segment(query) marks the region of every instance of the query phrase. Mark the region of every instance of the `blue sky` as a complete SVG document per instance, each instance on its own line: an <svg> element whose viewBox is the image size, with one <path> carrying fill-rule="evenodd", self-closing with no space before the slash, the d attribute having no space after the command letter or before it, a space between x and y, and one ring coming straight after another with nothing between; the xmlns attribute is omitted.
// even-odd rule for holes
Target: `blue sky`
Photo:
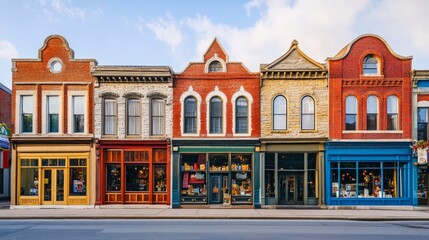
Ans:
<svg viewBox="0 0 429 240"><path fill-rule="evenodd" d="M429 1L421 0L320 0L220 0L214 1L192 0L126 0L0 0L0 82L11 89L11 58L37 58L37 53L47 36L57 34L64 36L75 53L75 58L95 58L100 65L156 65L171 66L175 72L181 72L190 61L202 61L202 55L216 36L229 55L229 61L241 61L252 71L258 71L260 63L270 63L286 52L294 39L298 40L300 48L311 58L323 63L327 57L333 56L347 44L360 35L368 33L380 35L387 41L396 53L405 56L413 56L413 69L429 69L429 22L426 17L429 6Z"/></svg>

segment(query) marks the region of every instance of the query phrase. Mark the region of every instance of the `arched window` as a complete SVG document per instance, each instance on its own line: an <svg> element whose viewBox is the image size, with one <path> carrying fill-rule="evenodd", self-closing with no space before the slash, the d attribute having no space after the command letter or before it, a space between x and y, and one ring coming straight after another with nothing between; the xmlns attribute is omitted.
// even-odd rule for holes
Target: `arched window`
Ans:
<svg viewBox="0 0 429 240"><path fill-rule="evenodd" d="M222 103L221 99L218 97L213 97L210 101L210 133L222 133L222 126L223 118L222 113L223 115Z"/></svg>
<svg viewBox="0 0 429 240"><path fill-rule="evenodd" d="M129 98L127 101L127 135L136 135L140 134L140 128L141 124L140 117L140 100L135 98Z"/></svg>
<svg viewBox="0 0 429 240"><path fill-rule="evenodd" d="M374 75L379 74L379 71L378 66L379 68L378 60L373 56L375 55L369 55L365 57L363 61L363 74L366 75Z"/></svg>
<svg viewBox="0 0 429 240"><path fill-rule="evenodd" d="M165 99L155 98L151 100L151 135L164 135L164 129L165 121L164 117L165 113Z"/></svg>
<svg viewBox="0 0 429 240"><path fill-rule="evenodd" d="M302 100L301 107L301 129L304 130L314 130L315 128L315 120L314 116L315 116L314 102L313 98L309 96L305 96Z"/></svg>
<svg viewBox="0 0 429 240"><path fill-rule="evenodd" d="M378 99L376 96L372 95L367 98L367 130L377 130L378 116Z"/></svg>
<svg viewBox="0 0 429 240"><path fill-rule="evenodd" d="M196 133L197 127L196 128L197 118L197 101L194 97L190 96L185 99L184 104L184 133Z"/></svg>
<svg viewBox="0 0 429 240"><path fill-rule="evenodd" d="M248 133L248 102L246 98L244 97L239 97L236 101L236 119L235 124L236 122L236 127L235 129L236 133Z"/></svg>
<svg viewBox="0 0 429 240"><path fill-rule="evenodd" d="M387 102L387 130L398 130L398 99L396 96L392 95L388 97Z"/></svg>
<svg viewBox="0 0 429 240"><path fill-rule="evenodd" d="M356 97L352 96L348 96L346 99L346 117L345 121L346 125L346 130L356 130L357 128L356 124L357 122L357 101Z"/></svg>
<svg viewBox="0 0 429 240"><path fill-rule="evenodd" d="M209 72L222 72L222 64L218 61L212 61L209 65Z"/></svg>
<svg viewBox="0 0 429 240"><path fill-rule="evenodd" d="M103 134L108 135L112 135L116 134L116 108L116 99L109 98L105 98L104 101L104 130Z"/></svg>
<svg viewBox="0 0 429 240"><path fill-rule="evenodd" d="M273 105L273 129L276 130L286 130L287 128L287 102L285 97L283 96L278 96L274 98Z"/></svg>

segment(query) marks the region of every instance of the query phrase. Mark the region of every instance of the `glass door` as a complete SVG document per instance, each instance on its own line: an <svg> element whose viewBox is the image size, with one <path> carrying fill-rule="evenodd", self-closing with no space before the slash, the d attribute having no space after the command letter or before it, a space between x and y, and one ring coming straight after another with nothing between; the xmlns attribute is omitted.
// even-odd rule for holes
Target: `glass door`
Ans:
<svg viewBox="0 0 429 240"><path fill-rule="evenodd" d="M65 169L43 169L43 185L42 183L43 189L43 199L42 204L48 205L57 204L65 204L64 188L65 182Z"/></svg>
<svg viewBox="0 0 429 240"><path fill-rule="evenodd" d="M210 190L211 188L210 194L211 204L221 204L222 202L222 175L218 174L216 174L210 176Z"/></svg>

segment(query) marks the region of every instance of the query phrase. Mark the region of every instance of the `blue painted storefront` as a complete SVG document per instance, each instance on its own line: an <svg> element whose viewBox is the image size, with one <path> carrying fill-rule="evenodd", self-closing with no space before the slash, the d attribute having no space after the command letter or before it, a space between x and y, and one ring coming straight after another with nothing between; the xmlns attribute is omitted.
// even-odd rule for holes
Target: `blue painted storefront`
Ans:
<svg viewBox="0 0 429 240"><path fill-rule="evenodd" d="M326 170L325 174L326 178L326 205L417 205L417 168L413 163L413 157L411 147L411 142L327 142L326 147L326 153L325 162ZM378 175L370 175L375 171Z"/></svg>

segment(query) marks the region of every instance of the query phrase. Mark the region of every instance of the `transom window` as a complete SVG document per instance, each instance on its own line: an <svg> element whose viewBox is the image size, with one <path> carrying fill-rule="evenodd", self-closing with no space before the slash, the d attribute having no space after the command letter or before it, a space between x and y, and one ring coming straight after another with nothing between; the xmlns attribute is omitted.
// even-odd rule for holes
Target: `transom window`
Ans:
<svg viewBox="0 0 429 240"><path fill-rule="evenodd" d="M209 72L222 72L222 64L218 61L212 61L209 65Z"/></svg>
<svg viewBox="0 0 429 240"><path fill-rule="evenodd" d="M287 128L287 102L285 97L283 96L278 96L274 98L273 105L273 129L276 130L286 130Z"/></svg>
<svg viewBox="0 0 429 240"><path fill-rule="evenodd" d="M376 96L372 95L367 98L367 130L377 130L378 116L378 99Z"/></svg>
<svg viewBox="0 0 429 240"><path fill-rule="evenodd" d="M348 130L356 130L357 116L357 101L356 97L352 96L348 96L346 99L346 117L345 122L346 124L345 129Z"/></svg>
<svg viewBox="0 0 429 240"><path fill-rule="evenodd" d="M398 99L396 96L392 95L388 97L387 102L387 130L398 130Z"/></svg>
<svg viewBox="0 0 429 240"><path fill-rule="evenodd" d="M239 97L236 101L236 133L248 133L248 103L247 99L243 97Z"/></svg>
<svg viewBox="0 0 429 240"><path fill-rule="evenodd" d="M196 129L197 129L196 125L197 115L197 100L193 97L188 97L185 99L184 114L184 133L196 133Z"/></svg>
<svg viewBox="0 0 429 240"><path fill-rule="evenodd" d="M379 74L379 72L378 65L379 67L378 61L375 57L374 55L369 55L365 57L363 61L363 74L366 75L374 75Z"/></svg>
<svg viewBox="0 0 429 240"><path fill-rule="evenodd" d="M313 98L309 96L305 96L302 100L301 109L301 129L304 130L314 130L315 128L315 120L314 116L315 116L314 102Z"/></svg>
<svg viewBox="0 0 429 240"><path fill-rule="evenodd" d="M222 113L223 115L222 103L221 99L218 97L213 97L210 101L210 133L222 133L222 122L223 118Z"/></svg>

